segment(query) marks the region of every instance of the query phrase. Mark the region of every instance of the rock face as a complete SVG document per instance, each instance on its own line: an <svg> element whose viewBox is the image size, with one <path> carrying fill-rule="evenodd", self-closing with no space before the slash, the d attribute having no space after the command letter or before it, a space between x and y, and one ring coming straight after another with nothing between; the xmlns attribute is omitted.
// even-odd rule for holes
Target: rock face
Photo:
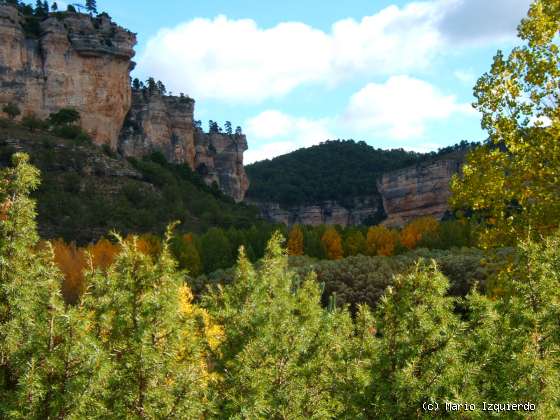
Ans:
<svg viewBox="0 0 560 420"><path fill-rule="evenodd" d="M334 201L329 201L315 205L305 206L298 206L286 209L281 208L279 204L275 203L269 203L249 202L248 204L256 205L260 210L263 217L268 220L277 223L282 223L290 226L296 224L317 226L322 224L346 226L357 225L361 224L369 218L374 218L382 208L380 198L375 196L368 196L355 198L352 206L345 207Z"/></svg>
<svg viewBox="0 0 560 420"><path fill-rule="evenodd" d="M64 107L73 107L81 113L81 125L92 137L97 144L107 143L114 147L130 104L130 85L129 76L136 39L134 34L118 26L105 14L92 18L88 15L76 13L62 13L52 14L40 23L40 29L35 33L29 32L25 19L14 6L3 4L0 9L0 103L15 102L21 109L23 114L35 114L42 119Z"/></svg>
<svg viewBox="0 0 560 420"><path fill-rule="evenodd" d="M141 157L154 151L160 151L170 162L187 164L200 174L208 185L217 184L223 192L238 201L242 201L248 188L249 184L243 165L243 154L247 147L247 141L245 135L228 135L221 133L208 134L194 127L193 118L195 101L187 97L164 96L157 92L150 93L146 88L132 91L132 106L119 137L118 149L125 156Z"/></svg>
<svg viewBox="0 0 560 420"><path fill-rule="evenodd" d="M197 129L195 132L195 147L196 151L195 162L195 169L205 180L208 185L216 182L221 190L238 202L242 201L249 186L249 181L244 168L243 161L243 153L248 149L247 140L245 135L228 135L220 133L211 133L209 134Z"/></svg>
<svg viewBox="0 0 560 420"><path fill-rule="evenodd" d="M423 163L415 166L384 174L377 184L378 190L382 197L384 208L388 218L382 223L389 226L402 226L413 219L424 216L430 216L441 219L448 210L448 200L451 194L449 184L452 176L460 171L462 159L443 159L432 162Z"/></svg>
<svg viewBox="0 0 560 420"><path fill-rule="evenodd" d="M169 162L178 163L187 163L191 168L195 169L195 153L193 120L194 110L194 100L187 97L174 97L161 95L157 92L150 93L145 89L134 89L132 93L132 104L119 137L118 148L119 152L125 156L140 157L156 150L161 152Z"/></svg>
<svg viewBox="0 0 560 420"><path fill-rule="evenodd" d="M248 148L245 135L230 136L219 133L205 134L193 125L194 101L187 97L176 97L161 95L157 92L148 94L144 89L132 90L130 86L130 71L134 65L133 61L136 35L118 26L105 13L95 17L79 13L53 13L41 21L35 29L30 29L29 20L12 5L0 4L0 106L12 102L18 105L22 112L21 117L31 114L44 119L51 113L65 107L75 108L81 115L81 126L98 145L107 144L125 156L139 157L158 150L172 163L184 163L200 173L210 186L215 181L222 190L237 201L242 200L248 187L248 180L243 167L243 152Z"/></svg>

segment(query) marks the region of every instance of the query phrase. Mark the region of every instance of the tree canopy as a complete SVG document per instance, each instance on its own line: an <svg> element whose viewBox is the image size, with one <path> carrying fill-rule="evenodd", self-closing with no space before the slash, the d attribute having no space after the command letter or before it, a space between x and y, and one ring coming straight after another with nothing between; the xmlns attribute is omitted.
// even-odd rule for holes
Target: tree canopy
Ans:
<svg viewBox="0 0 560 420"><path fill-rule="evenodd" d="M480 235L483 246L513 244L519 238L529 234L535 235L552 233L560 224L560 191L557 186L560 175L560 89L560 49L558 43L558 34L560 30L560 3L540 0L532 3L528 16L521 23L517 31L523 45L514 48L507 58L501 51L496 54L491 69L480 78L474 90L477 100L475 106L482 114L482 127L489 132L490 138L486 144L470 153L461 177L456 176L452 184L453 195L452 204L457 209L472 210L480 222Z"/></svg>

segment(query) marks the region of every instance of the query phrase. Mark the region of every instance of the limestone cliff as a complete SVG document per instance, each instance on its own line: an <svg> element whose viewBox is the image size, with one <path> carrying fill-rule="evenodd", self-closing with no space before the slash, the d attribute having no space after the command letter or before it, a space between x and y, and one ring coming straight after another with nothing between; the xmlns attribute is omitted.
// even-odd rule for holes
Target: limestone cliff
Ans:
<svg viewBox="0 0 560 420"><path fill-rule="evenodd" d="M158 150L171 162L187 164L202 175L208 185L216 182L221 189L237 201L242 200L248 187L248 180L243 167L243 152L248 148L245 136L228 136L220 133L204 134L193 125L194 101L187 97L164 96L157 92L148 93L146 89L131 90L130 72L134 64L131 60L134 55L135 34L114 24L108 15L102 14L96 17L74 12L52 13L43 18L25 16L14 6L0 3L0 106L12 102L18 105L22 112L21 117L31 114L44 119L51 113L66 107L75 108L81 115L80 124L98 145L107 144L125 156L139 157Z"/></svg>
<svg viewBox="0 0 560 420"><path fill-rule="evenodd" d="M195 160L195 170L202 175L208 185L216 182L222 191L231 196L234 200L238 202L242 201L249 186L249 180L246 174L243 163L243 154L248 148L246 137L245 135L228 135L220 133L205 133L201 130L197 129L195 132L195 147L196 151Z"/></svg>
<svg viewBox="0 0 560 420"><path fill-rule="evenodd" d="M448 200L451 194L449 184L452 176L460 170L462 163L462 157L457 158L449 158L423 163L410 167L384 174L377 184L378 189L382 197L384 208L388 217L382 224L390 226L402 226L413 219L424 216L430 216L441 219L448 210Z"/></svg>
<svg viewBox="0 0 560 420"><path fill-rule="evenodd" d="M42 118L64 107L73 107L81 113L81 125L92 137L97 144L108 143L114 148L125 117L130 107L131 97L129 75L136 42L136 35L118 26L105 14L93 18L88 15L77 13L53 13L40 22L39 32L31 34L26 25L26 18L14 6L3 4L0 8L0 95L0 103L15 102L21 108L23 115L32 113Z"/></svg>
<svg viewBox="0 0 560 420"><path fill-rule="evenodd" d="M147 89L133 89L132 94L132 104L119 137L118 150L125 156L141 157L155 150L160 151L168 161L175 163L187 163L191 168L195 169L195 153L193 120L194 110L194 100L187 97L181 98L161 95L157 92L150 93Z"/></svg>
<svg viewBox="0 0 560 420"><path fill-rule="evenodd" d="M258 207L263 217L269 221L291 225L295 224L314 225L328 224L346 226L381 222L385 225L399 227L418 217L431 216L440 219L449 211L448 200L451 194L449 184L452 176L460 171L466 152L462 150L408 167L382 174L377 183L377 193L369 196L354 198L352 203L341 204L334 201L284 208L277 203L252 201L247 202Z"/></svg>
<svg viewBox="0 0 560 420"><path fill-rule="evenodd" d="M290 226L296 224L317 226L322 224L346 226L357 225L363 224L367 220L374 220L379 216L379 212L382 211L382 204L379 196L367 196L363 197L356 197L351 205L344 206L334 201L328 201L314 205L300 206L296 206L285 209L276 203L247 202L259 208L264 218L275 223L282 223Z"/></svg>
<svg viewBox="0 0 560 420"><path fill-rule="evenodd" d="M170 162L187 164L201 175L208 185L217 184L223 192L232 197L236 201L242 201L248 186L248 179L243 166L243 152L248 149L245 135L228 135L221 133L208 134L194 127L193 120L195 101L187 97L165 96L156 91L150 93L146 88L132 91L132 105L119 138L118 149L125 156L141 157L154 151L160 151Z"/></svg>

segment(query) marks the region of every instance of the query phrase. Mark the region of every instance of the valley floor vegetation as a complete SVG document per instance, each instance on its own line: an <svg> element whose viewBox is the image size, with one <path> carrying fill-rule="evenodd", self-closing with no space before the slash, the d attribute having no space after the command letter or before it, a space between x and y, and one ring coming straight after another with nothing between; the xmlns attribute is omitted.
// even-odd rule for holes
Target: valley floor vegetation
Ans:
<svg viewBox="0 0 560 420"><path fill-rule="evenodd" d="M15 154L12 165L0 173L0 411L2 418L42 419L47 418L393 418L432 417L422 409L423 402L471 402L481 407L483 402L534 403L534 418L557 418L560 414L559 364L560 310L560 234L554 234L541 241L521 241L511 261L492 275L502 288L500 296L489 296L471 288L464 298L449 295L450 283L433 260L419 258L389 281L374 307L359 303L352 313L332 296L325 308L321 301L321 286L313 270L303 273L289 267L281 233L274 233L259 264L252 264L241 246L231 283L210 288L196 302L173 256L171 229L156 251L145 252L150 243L137 237L117 238L119 252L103 263L94 248L85 254L85 289L74 305L65 305L62 294L63 275L55 263L57 244L39 243L35 222L35 205L28 195L38 184L38 173L25 154ZM485 417L483 411L462 411L463 418ZM387 260L373 260L371 270L382 269ZM523 417L526 412L512 412L510 417Z"/></svg>

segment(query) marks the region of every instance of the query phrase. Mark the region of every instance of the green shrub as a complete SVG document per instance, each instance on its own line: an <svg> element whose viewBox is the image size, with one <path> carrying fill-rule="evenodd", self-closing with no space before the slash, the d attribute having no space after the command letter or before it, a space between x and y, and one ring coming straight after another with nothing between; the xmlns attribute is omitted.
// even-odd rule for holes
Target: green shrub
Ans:
<svg viewBox="0 0 560 420"><path fill-rule="evenodd" d="M39 118L32 114L25 116L22 120L22 125L26 128L33 132L33 131L38 130L44 130L48 128L48 124L43 120Z"/></svg>
<svg viewBox="0 0 560 420"><path fill-rule="evenodd" d="M21 110L20 110L19 106L13 103L7 103L2 109L2 111L6 114L7 114L10 119L10 120L14 120L17 116L21 114Z"/></svg>

